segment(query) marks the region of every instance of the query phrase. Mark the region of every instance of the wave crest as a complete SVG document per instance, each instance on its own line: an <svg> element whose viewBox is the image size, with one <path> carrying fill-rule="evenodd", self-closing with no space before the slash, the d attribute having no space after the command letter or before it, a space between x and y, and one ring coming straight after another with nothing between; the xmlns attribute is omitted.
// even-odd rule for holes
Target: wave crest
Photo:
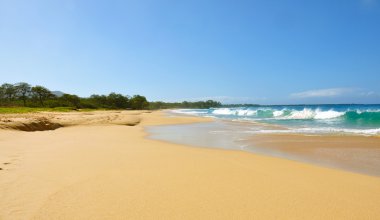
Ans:
<svg viewBox="0 0 380 220"><path fill-rule="evenodd" d="M196 115L207 115L217 117L227 117L255 119L285 120L343 120L350 123L359 124L380 124L380 109L362 111L364 110L355 110L337 111L332 109L328 110L314 109L309 108L299 109L289 109L285 108L281 109L269 108L260 108L256 109L244 108L217 108L215 109L203 109L191 110L189 109L173 110L173 112L178 113Z"/></svg>

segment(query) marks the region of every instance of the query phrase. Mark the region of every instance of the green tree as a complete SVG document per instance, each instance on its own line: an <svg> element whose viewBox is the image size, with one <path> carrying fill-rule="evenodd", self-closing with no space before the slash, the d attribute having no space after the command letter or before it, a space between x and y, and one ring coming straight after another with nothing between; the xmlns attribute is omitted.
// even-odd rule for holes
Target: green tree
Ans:
<svg viewBox="0 0 380 220"><path fill-rule="evenodd" d="M17 94L19 98L23 100L23 103L25 107L26 105L26 101L29 96L31 92L31 85L27 83L23 82L19 82L21 83L18 83L14 86Z"/></svg>
<svg viewBox="0 0 380 220"><path fill-rule="evenodd" d="M54 96L51 92L51 91L46 88L42 86L33 86L31 90L33 94L39 101L42 106L44 106L44 101L49 98L54 97Z"/></svg>
<svg viewBox="0 0 380 220"><path fill-rule="evenodd" d="M61 97L61 98L66 101L70 103L71 105L77 109L80 108L80 99L77 95L65 94Z"/></svg>
<svg viewBox="0 0 380 220"><path fill-rule="evenodd" d="M5 98L5 92L3 87L1 85L0 88L0 105Z"/></svg>
<svg viewBox="0 0 380 220"><path fill-rule="evenodd" d="M161 101L156 101L158 102L150 102L149 104L149 108L152 109L160 109L165 108L165 103Z"/></svg>
<svg viewBox="0 0 380 220"><path fill-rule="evenodd" d="M190 103L186 101L183 101L182 103L182 107L185 108L189 108L190 107Z"/></svg>
<svg viewBox="0 0 380 220"><path fill-rule="evenodd" d="M221 107L222 106L220 102L215 101L211 100L207 100L204 104L204 107L207 108Z"/></svg>
<svg viewBox="0 0 380 220"><path fill-rule="evenodd" d="M10 101L12 101L16 95L16 90L14 85L7 83L3 83L5 84L1 84L3 85L1 86L4 93L4 96Z"/></svg>
<svg viewBox="0 0 380 220"><path fill-rule="evenodd" d="M146 97L139 95L134 95L130 100L130 105L132 109L147 109L149 107L149 103L146 98Z"/></svg>
<svg viewBox="0 0 380 220"><path fill-rule="evenodd" d="M103 95L101 95L93 94L93 96L92 94L88 100L95 106L99 108L100 107L105 107L107 104L107 96Z"/></svg>
<svg viewBox="0 0 380 220"><path fill-rule="evenodd" d="M107 106L113 108L117 109L121 109L128 108L129 106L129 98L125 96L121 95L123 94L110 93L107 97Z"/></svg>

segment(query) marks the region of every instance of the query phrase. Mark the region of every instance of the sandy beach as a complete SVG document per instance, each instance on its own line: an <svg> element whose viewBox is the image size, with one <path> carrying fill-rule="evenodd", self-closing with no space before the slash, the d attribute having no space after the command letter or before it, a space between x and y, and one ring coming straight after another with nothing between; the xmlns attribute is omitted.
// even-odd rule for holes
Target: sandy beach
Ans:
<svg viewBox="0 0 380 220"><path fill-rule="evenodd" d="M193 117L166 117L162 112L136 111L106 111L102 112L56 113L40 113L13 115L1 115L0 132L0 219L196 219L380 219L380 178L333 169L277 158L239 151L199 148L147 139L144 126L204 122L212 119Z"/></svg>

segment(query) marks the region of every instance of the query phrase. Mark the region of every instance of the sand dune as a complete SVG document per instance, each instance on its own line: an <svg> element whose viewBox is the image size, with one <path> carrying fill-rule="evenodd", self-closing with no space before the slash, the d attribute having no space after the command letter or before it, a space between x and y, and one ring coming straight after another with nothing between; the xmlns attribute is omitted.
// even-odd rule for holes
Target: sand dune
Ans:
<svg viewBox="0 0 380 220"><path fill-rule="evenodd" d="M82 116L92 118L94 122L83 123L78 126L68 126L53 131L33 132L24 132L13 130L0 130L0 136L0 219L380 219L380 178L340 171L276 158L266 157L244 152L196 148L145 139L144 125L154 125L198 122L210 119L165 117L159 112L149 113L139 112L135 113L121 112L127 118L139 118L140 123L135 126L124 126L124 119L116 119L114 113L96 113ZM65 114L57 117L54 113L54 117L46 116L50 120L64 124ZM109 119L114 125L99 124ZM77 124L68 120L67 124Z"/></svg>
<svg viewBox="0 0 380 220"><path fill-rule="evenodd" d="M140 123L141 119L139 115L146 113L149 113L149 111L98 111L94 112L77 112L63 113L47 112L23 114L10 114L2 115L0 119L0 129L9 129L25 131L35 131L54 130L63 127L73 126L80 125L123 125L134 126Z"/></svg>

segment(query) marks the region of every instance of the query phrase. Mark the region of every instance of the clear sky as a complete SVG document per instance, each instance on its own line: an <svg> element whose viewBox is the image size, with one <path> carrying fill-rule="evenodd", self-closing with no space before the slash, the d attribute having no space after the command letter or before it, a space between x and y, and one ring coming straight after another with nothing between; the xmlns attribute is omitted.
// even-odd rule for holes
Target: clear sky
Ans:
<svg viewBox="0 0 380 220"><path fill-rule="evenodd" d="M295 0L249 0L245 1L201 0L132 0L108 1L88 0L0 0L0 83L25 81L30 83L44 85L50 89L86 96L93 94L107 94L112 91L129 95L142 94L150 100L176 101L205 99L210 98L229 103L289 104L302 103L380 103L380 0L319 0L315 1Z"/></svg>

